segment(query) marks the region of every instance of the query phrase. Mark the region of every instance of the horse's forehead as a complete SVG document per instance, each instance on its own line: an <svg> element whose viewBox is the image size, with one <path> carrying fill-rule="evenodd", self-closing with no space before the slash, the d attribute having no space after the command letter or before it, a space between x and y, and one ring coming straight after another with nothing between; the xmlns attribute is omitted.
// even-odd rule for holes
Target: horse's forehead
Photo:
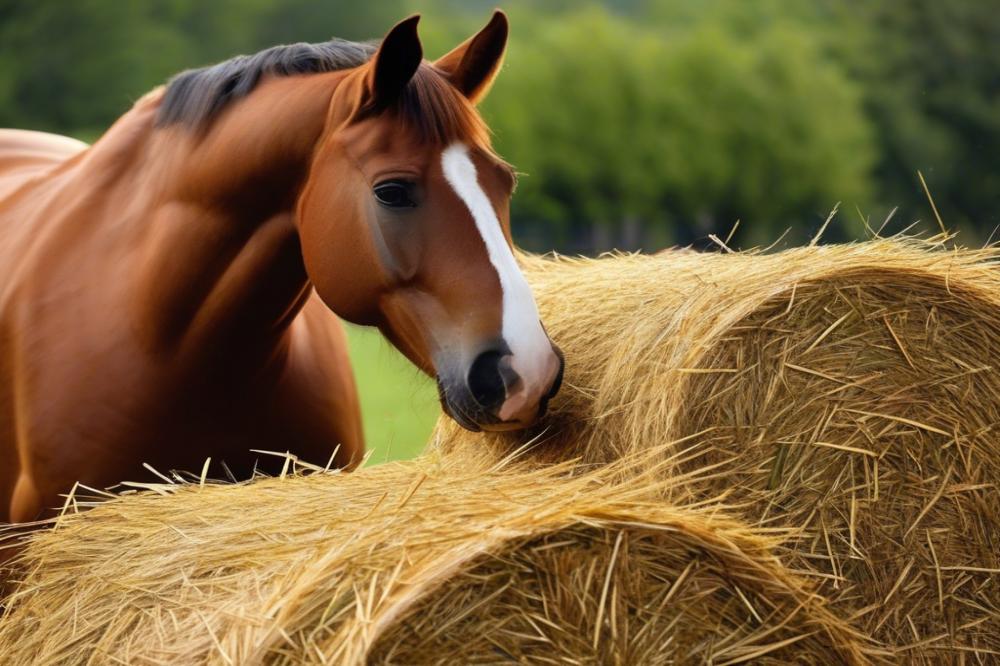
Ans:
<svg viewBox="0 0 1000 666"><path fill-rule="evenodd" d="M418 135L404 127L377 119L370 119L355 124L339 132L339 141L353 160L360 165L366 165L372 161L394 160L411 162L415 165L424 165L438 156L443 148L422 141Z"/></svg>
<svg viewBox="0 0 1000 666"><path fill-rule="evenodd" d="M480 146L474 138L456 138L446 144L423 140L419 133L398 125L394 125L390 119L376 119L364 121L344 130L342 140L351 161L365 170L378 172L384 169L405 168L424 174L440 174L443 155L451 146L464 145L478 170L488 173L493 170L495 160L491 148ZM493 187L488 187L492 195Z"/></svg>
<svg viewBox="0 0 1000 666"><path fill-rule="evenodd" d="M396 117L388 113L375 115L351 122L337 131L343 141L364 149L374 151L412 150L425 149L432 145L424 139L416 128Z"/></svg>

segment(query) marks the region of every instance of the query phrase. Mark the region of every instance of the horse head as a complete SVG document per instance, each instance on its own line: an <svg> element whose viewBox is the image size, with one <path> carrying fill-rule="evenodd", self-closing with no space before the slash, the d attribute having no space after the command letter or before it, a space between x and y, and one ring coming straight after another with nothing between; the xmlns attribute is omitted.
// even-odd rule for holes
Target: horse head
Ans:
<svg viewBox="0 0 1000 666"><path fill-rule="evenodd" d="M530 426L541 416L560 384L564 361L540 321L533 295L514 257L510 232L509 207L516 180L514 170L491 149L488 130L476 109L500 69L509 28L504 14L497 11L484 29L435 62L425 61L416 28L418 17L407 18L389 31L372 58L336 87L298 206L296 216L307 274L321 299L340 316L355 323L375 326L414 364L437 379L443 408L464 427L474 430L504 430Z"/></svg>

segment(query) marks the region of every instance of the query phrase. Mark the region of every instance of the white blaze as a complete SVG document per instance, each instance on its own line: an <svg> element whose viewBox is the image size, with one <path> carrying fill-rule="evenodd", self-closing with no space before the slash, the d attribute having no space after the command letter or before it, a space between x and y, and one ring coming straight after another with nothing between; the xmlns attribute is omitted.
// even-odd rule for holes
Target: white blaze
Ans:
<svg viewBox="0 0 1000 666"><path fill-rule="evenodd" d="M476 169L464 144L457 141L442 152L443 175L459 197L468 207L486 247L490 261L497 272L502 292L502 335L512 353L511 365L523 381L523 391L535 395L548 388L540 385L551 377L551 371L555 361L550 341L541 326L538 310L531 290L516 262L491 202L478 182ZM505 413L518 407L505 405L499 416L506 419Z"/></svg>

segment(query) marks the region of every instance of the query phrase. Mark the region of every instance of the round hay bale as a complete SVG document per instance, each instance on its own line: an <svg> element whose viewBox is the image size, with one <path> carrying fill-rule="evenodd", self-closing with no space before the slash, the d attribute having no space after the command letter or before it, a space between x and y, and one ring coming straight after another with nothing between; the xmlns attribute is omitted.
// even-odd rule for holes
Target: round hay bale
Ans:
<svg viewBox="0 0 1000 666"><path fill-rule="evenodd" d="M32 538L19 562L24 575L0 624L0 651L6 664L151 663L218 664L549 662L598 663L766 663L856 664L878 656L773 556L774 539L706 509L670 507L659 499L669 490L665 482L615 486L603 470L570 477L568 466L531 470L486 468L470 463L424 461L385 465L345 475L318 474L260 481L236 487L181 487L113 500L81 514L66 516Z"/></svg>
<svg viewBox="0 0 1000 666"><path fill-rule="evenodd" d="M913 241L876 241L857 245L799 248L771 255L669 253L656 256L614 256L596 260L523 258L549 332L567 355L566 379L547 422L531 433L475 435L441 421L433 439L442 451L475 449L501 455L526 445L543 462L580 456L584 462L607 462L660 442L677 442L667 472L677 474L705 465L714 471L687 486L695 501L726 493L748 523L801 529L801 536L783 556L793 570L808 571L841 611L903 658L931 662L996 659L1000 652L1000 434L1000 280L996 251L945 250Z"/></svg>

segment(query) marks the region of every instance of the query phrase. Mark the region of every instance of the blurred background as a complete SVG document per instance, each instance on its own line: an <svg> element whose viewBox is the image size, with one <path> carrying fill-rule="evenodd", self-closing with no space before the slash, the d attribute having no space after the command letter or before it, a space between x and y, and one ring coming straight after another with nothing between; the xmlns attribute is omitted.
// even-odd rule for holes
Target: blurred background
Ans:
<svg viewBox="0 0 1000 666"><path fill-rule="evenodd" d="M968 246L988 242L1000 221L1000 14L995 3L978 0L864 2L860 0L532 0L379 0L373 3L342 0L0 0L0 126L53 131L92 141L138 97L176 72L284 42L379 38L394 22L417 10L423 15L420 30L428 58L440 56L484 24L497 3L511 15L512 31L505 68L482 108L499 152L523 172L512 208L515 241L527 249L591 254L614 248L653 251L676 244L714 249L713 235L736 247L801 243L813 236L838 202L840 211L822 237L827 243L866 237L870 230L938 229L917 172L922 174L944 221ZM434 389L369 332L352 330L352 346L364 404L366 430L374 461L411 455L424 441L437 412Z"/></svg>

